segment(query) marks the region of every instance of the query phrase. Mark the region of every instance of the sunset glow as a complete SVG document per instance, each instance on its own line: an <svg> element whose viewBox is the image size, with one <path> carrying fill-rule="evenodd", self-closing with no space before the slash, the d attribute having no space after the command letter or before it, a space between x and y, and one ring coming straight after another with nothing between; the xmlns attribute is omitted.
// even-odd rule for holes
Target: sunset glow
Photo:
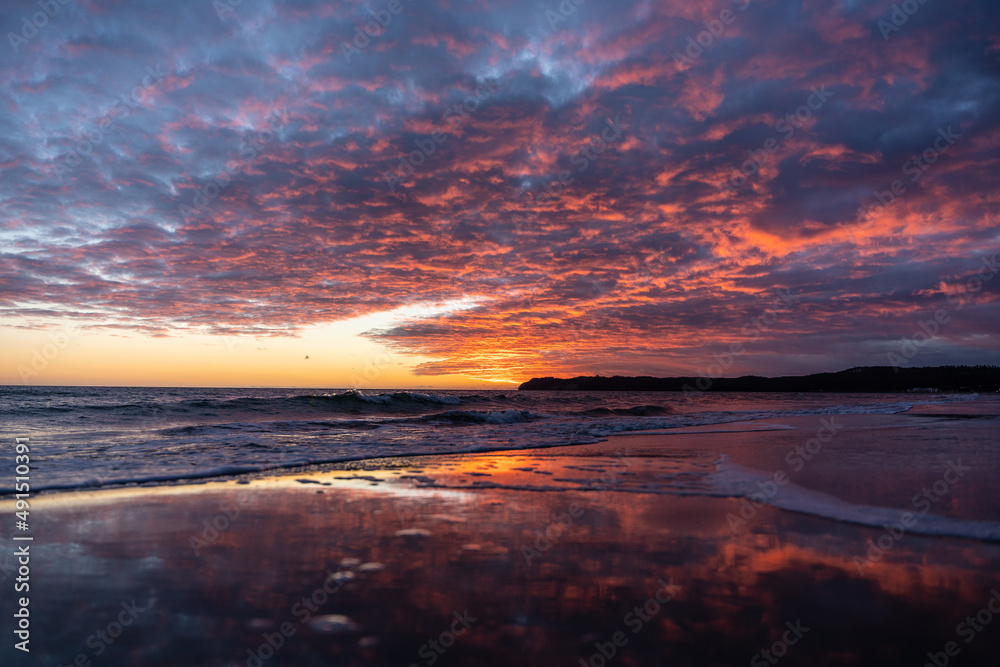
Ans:
<svg viewBox="0 0 1000 667"><path fill-rule="evenodd" d="M902 24L892 23L892 4L840 0L599 3L492 3L402 2L394 14L385 3L130 3L114 6L81 0L66 5L29 39L4 40L0 61L3 131L0 137L0 384L57 384L503 387L539 375L657 375L709 373L778 375L890 364L894 353L908 365L1000 363L1000 281L998 274L1000 182L1000 8L987 2L925 3ZM0 12L5 34L36 8L27 4Z"/></svg>

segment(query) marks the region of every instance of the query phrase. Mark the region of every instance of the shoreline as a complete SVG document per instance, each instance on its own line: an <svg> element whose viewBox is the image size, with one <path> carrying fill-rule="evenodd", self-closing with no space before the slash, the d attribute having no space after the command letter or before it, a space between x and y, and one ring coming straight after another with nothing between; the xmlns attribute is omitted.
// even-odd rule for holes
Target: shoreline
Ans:
<svg viewBox="0 0 1000 667"><path fill-rule="evenodd" d="M32 495L37 498L60 494L96 494L125 489L142 489L146 490L184 486L202 486L233 481L241 484L267 478L292 476L320 471L391 468L411 467L421 460L509 453L516 454L602 445L623 438L654 436L690 435L773 429L778 430L784 427L767 426L767 422L796 422L822 418L824 413L783 417L764 417L716 422L711 424L619 432L605 436L595 443L557 444L516 448L481 448L445 453L419 453L408 455L369 455L323 462L286 465L224 473L208 472L194 476L153 478L134 481L103 483L99 485L50 487L32 491ZM984 401L951 402L940 404L918 405L897 413L875 413L879 415L945 418L986 419L1000 416L1000 401ZM0 510L4 502L12 500L16 492L0 493ZM858 413L844 413L841 417L849 418Z"/></svg>
<svg viewBox="0 0 1000 667"><path fill-rule="evenodd" d="M622 665L660 664L722 665L747 662L792 623L806 628L795 662L830 666L849 660L914 663L955 638L955 624L987 603L1000 565L1000 543L906 533L886 544L885 531L761 505L745 518L745 498L705 495L705 482L723 453L734 464L772 475L782 469L796 485L854 504L906 509L914 490L935 483L945 459L932 449L918 456L907 443L958 436L951 456L969 457L995 434L996 415L975 419L905 414L844 416L842 428L797 472L785 457L820 432L822 415L677 429L674 433L632 434L589 445L361 462L252 479L44 494L33 501L32 658L38 665L69 664L78 656L108 664L321 665L335 655L339 664L426 664L432 654L446 664L598 664L602 646ZM962 461L977 466L935 504L934 513L950 520L996 520L1000 513L992 488L997 462L986 457ZM113 644L87 640L121 613L123 603L143 610ZM978 639L962 651L973 661L990 659L992 640ZM874 442L882 452L867 466L855 459ZM653 483L691 494L653 494ZM434 649L442 636L453 644L443 654Z"/></svg>

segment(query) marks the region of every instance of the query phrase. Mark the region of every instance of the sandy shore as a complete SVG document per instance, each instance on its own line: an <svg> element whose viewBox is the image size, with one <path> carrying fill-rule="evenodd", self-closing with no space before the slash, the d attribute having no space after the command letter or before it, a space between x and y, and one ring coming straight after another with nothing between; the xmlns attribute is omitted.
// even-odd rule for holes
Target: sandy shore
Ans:
<svg viewBox="0 0 1000 667"><path fill-rule="evenodd" d="M171 487L135 488L40 496L31 505L35 539L31 544L31 654L13 651L8 610L13 608L11 558L3 567L4 665L415 665L765 665L924 665L932 654L957 651L950 664L995 666L1000 640L1000 581L1000 542L920 534L830 519L793 503L830 495L844 504L836 512L864 506L938 517L962 529L1000 522L996 402L922 414L795 418L619 437L594 445L514 452L379 461L299 471L289 475ZM765 505L740 497L712 497L719 460L760 473L756 481L787 478ZM914 498L943 478L950 481L925 514ZM11 545L12 521L5 521L1 538ZM1 501L0 514L13 516L13 503ZM948 475L950 462L969 469Z"/></svg>

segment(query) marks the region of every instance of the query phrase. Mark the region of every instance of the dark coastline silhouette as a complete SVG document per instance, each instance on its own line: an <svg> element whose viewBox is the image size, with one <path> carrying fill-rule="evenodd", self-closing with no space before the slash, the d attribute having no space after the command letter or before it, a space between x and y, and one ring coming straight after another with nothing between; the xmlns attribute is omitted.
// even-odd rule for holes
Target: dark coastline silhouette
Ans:
<svg viewBox="0 0 1000 667"><path fill-rule="evenodd" d="M978 365L900 368L890 366L858 367L838 372L768 378L752 375L733 378L683 377L670 378L613 376L584 376L567 379L549 377L532 379L520 385L518 390L643 391L684 391L691 392L712 391L735 392L863 392L873 393L918 392L995 392L1000 390L1000 366Z"/></svg>

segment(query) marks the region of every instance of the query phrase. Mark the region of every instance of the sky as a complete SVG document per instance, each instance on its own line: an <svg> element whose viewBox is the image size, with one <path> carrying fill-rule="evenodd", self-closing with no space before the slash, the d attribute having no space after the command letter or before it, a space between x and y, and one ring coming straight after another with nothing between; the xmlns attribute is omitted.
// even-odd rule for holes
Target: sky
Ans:
<svg viewBox="0 0 1000 667"><path fill-rule="evenodd" d="M0 384L381 387L504 387L536 376L804 374L859 366L1000 363L1000 5L993 0L888 0L537 1L377 0L357 2L9 0L0 14Z"/></svg>

